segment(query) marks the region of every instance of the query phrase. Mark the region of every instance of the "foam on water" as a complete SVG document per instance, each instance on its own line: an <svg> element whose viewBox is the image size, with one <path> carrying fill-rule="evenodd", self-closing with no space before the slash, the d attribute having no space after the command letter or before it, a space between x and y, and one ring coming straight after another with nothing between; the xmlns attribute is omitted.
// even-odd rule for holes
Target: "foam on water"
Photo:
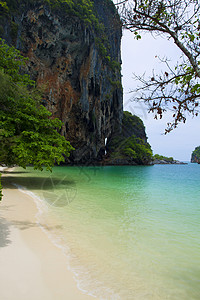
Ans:
<svg viewBox="0 0 200 300"><path fill-rule="evenodd" d="M48 202L44 202L44 199L43 199L23 186L13 183L14 187L15 185L19 191L28 195L32 198L36 205L38 211L36 215L35 214L36 221L38 225L41 229L48 237L51 241L57 248L61 249L64 254L66 257L66 268L74 274L74 280L76 281L78 289L85 293L86 294L92 296L96 298L95 292L94 294L90 291L84 289L84 286L80 277L80 274L84 274L84 277L87 273L87 270L86 270L82 267L81 266L77 269L70 267L70 257L71 259L70 251L69 247L63 242L62 235L58 233L59 232L54 233L48 230L48 221L46 218L46 223L47 224L43 225L44 222L42 221L45 214L48 214L49 208ZM54 222L56 222L55 219Z"/></svg>

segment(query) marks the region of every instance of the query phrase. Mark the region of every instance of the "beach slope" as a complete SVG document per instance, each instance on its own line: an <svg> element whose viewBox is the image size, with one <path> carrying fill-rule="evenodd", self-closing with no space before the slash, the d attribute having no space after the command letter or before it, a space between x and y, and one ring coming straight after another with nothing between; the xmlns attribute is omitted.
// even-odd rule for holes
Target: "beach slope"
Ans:
<svg viewBox="0 0 200 300"><path fill-rule="evenodd" d="M73 273L67 268L67 259L62 250L54 245L48 237L46 233L42 230L35 217L37 213L37 208L31 196L21 192L16 188L4 188L3 192L4 196L0 204L0 299L9 300L14 300L18 299L23 300L60 300L64 299L71 300L79 300L93 299L93 297L85 294L77 288L77 285L73 277Z"/></svg>

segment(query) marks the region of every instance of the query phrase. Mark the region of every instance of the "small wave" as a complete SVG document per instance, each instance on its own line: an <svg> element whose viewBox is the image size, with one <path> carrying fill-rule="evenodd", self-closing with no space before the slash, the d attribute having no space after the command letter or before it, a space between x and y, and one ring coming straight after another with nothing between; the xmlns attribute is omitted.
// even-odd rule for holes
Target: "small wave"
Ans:
<svg viewBox="0 0 200 300"><path fill-rule="evenodd" d="M21 185L13 183L13 184L19 191L28 195L33 199L38 211L35 216L36 220L36 222L43 232L47 235L49 239L57 248L61 249L64 254L66 258L66 266L69 271L74 275L73 277L76 283L78 289L85 294L86 294L95 298L97 298L97 296L93 293L83 288L82 284L83 280L82 281L80 277L80 273L86 273L85 274L88 272L85 270L83 271L81 266L79 270L75 269L70 266L70 260L71 258L70 249L62 240L62 236L59 236L54 234L47 229L49 224L45 224L48 226L41 225L41 219L43 215L48 213L49 209L46 203L37 195L33 192L29 190L25 187ZM100 299L104 300L103 298Z"/></svg>
<svg viewBox="0 0 200 300"><path fill-rule="evenodd" d="M47 205L45 205L44 201L38 196L34 193L27 189L26 187L13 183L14 187L15 185L19 191L24 193L30 196L34 201L38 210L38 212L37 216L42 215L43 213L48 211L48 209Z"/></svg>

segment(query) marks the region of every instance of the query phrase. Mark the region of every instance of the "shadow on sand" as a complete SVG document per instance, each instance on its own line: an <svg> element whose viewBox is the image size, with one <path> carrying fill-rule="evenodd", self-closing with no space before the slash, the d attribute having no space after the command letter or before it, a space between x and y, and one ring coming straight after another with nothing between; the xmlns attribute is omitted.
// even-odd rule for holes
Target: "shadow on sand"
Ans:
<svg viewBox="0 0 200 300"><path fill-rule="evenodd" d="M11 171L13 172L4 170L0 172L3 174L27 174L31 172L25 171Z"/></svg>
<svg viewBox="0 0 200 300"><path fill-rule="evenodd" d="M42 177L26 176L28 177L22 176L14 176L10 176L2 177L1 182L2 180L2 185L4 189L8 188L12 189L16 189L16 185L19 186L23 186L27 188L27 189L36 190L41 190L39 189L46 190L52 190L56 189L63 188L67 189L72 187L75 186L75 181L71 180L69 180L66 178L59 179L52 177Z"/></svg>
<svg viewBox="0 0 200 300"><path fill-rule="evenodd" d="M57 229L61 229L64 228L60 225L53 226L49 226L45 224L38 224L37 222L24 221L12 220L12 224L16 227L21 230L26 230L32 228L36 228L40 225L45 229L45 230L50 231Z"/></svg>
<svg viewBox="0 0 200 300"><path fill-rule="evenodd" d="M4 247L8 246L11 242L9 239L10 231L9 226L10 228L10 225L4 218L0 217L0 247Z"/></svg>

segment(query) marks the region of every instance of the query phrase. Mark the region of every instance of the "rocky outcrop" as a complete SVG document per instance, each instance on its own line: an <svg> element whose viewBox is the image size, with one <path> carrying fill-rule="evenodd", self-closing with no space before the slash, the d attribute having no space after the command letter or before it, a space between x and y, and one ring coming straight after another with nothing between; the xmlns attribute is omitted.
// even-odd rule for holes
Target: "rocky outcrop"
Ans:
<svg viewBox="0 0 200 300"><path fill-rule="evenodd" d="M104 160L104 165L152 165L152 152L151 147L147 141L147 138L144 125L141 119L137 116L133 115L129 112L123 112L122 131L116 131L108 140L106 147L107 154Z"/></svg>
<svg viewBox="0 0 200 300"><path fill-rule="evenodd" d="M193 152L192 151L191 159L191 163L196 163L200 164L200 146L198 146L198 148L197 146Z"/></svg>
<svg viewBox="0 0 200 300"><path fill-rule="evenodd" d="M153 164L188 164L177 160L170 161L163 159L155 159L154 161L153 159Z"/></svg>
<svg viewBox="0 0 200 300"><path fill-rule="evenodd" d="M64 123L61 132L71 143L76 149L71 158L72 163L82 163L99 160L105 152L105 138L110 138L115 130L120 130L122 119L123 107L120 69L121 59L120 55L121 27L118 16L111 1L103 0L94 0L94 8L98 21L104 29L100 32L94 29L95 25L87 25L81 18L66 11L64 6L54 10L44 1L24 1L24 5L12 10L7 15L1 16L0 25L0 33L7 43L15 45L28 59L26 70L36 82L38 87L43 88L43 103L52 113L54 117L58 117Z"/></svg>
<svg viewBox="0 0 200 300"><path fill-rule="evenodd" d="M168 157L161 155L155 154L153 157L153 164L188 164L183 162L182 162L178 160L176 160L172 157Z"/></svg>

